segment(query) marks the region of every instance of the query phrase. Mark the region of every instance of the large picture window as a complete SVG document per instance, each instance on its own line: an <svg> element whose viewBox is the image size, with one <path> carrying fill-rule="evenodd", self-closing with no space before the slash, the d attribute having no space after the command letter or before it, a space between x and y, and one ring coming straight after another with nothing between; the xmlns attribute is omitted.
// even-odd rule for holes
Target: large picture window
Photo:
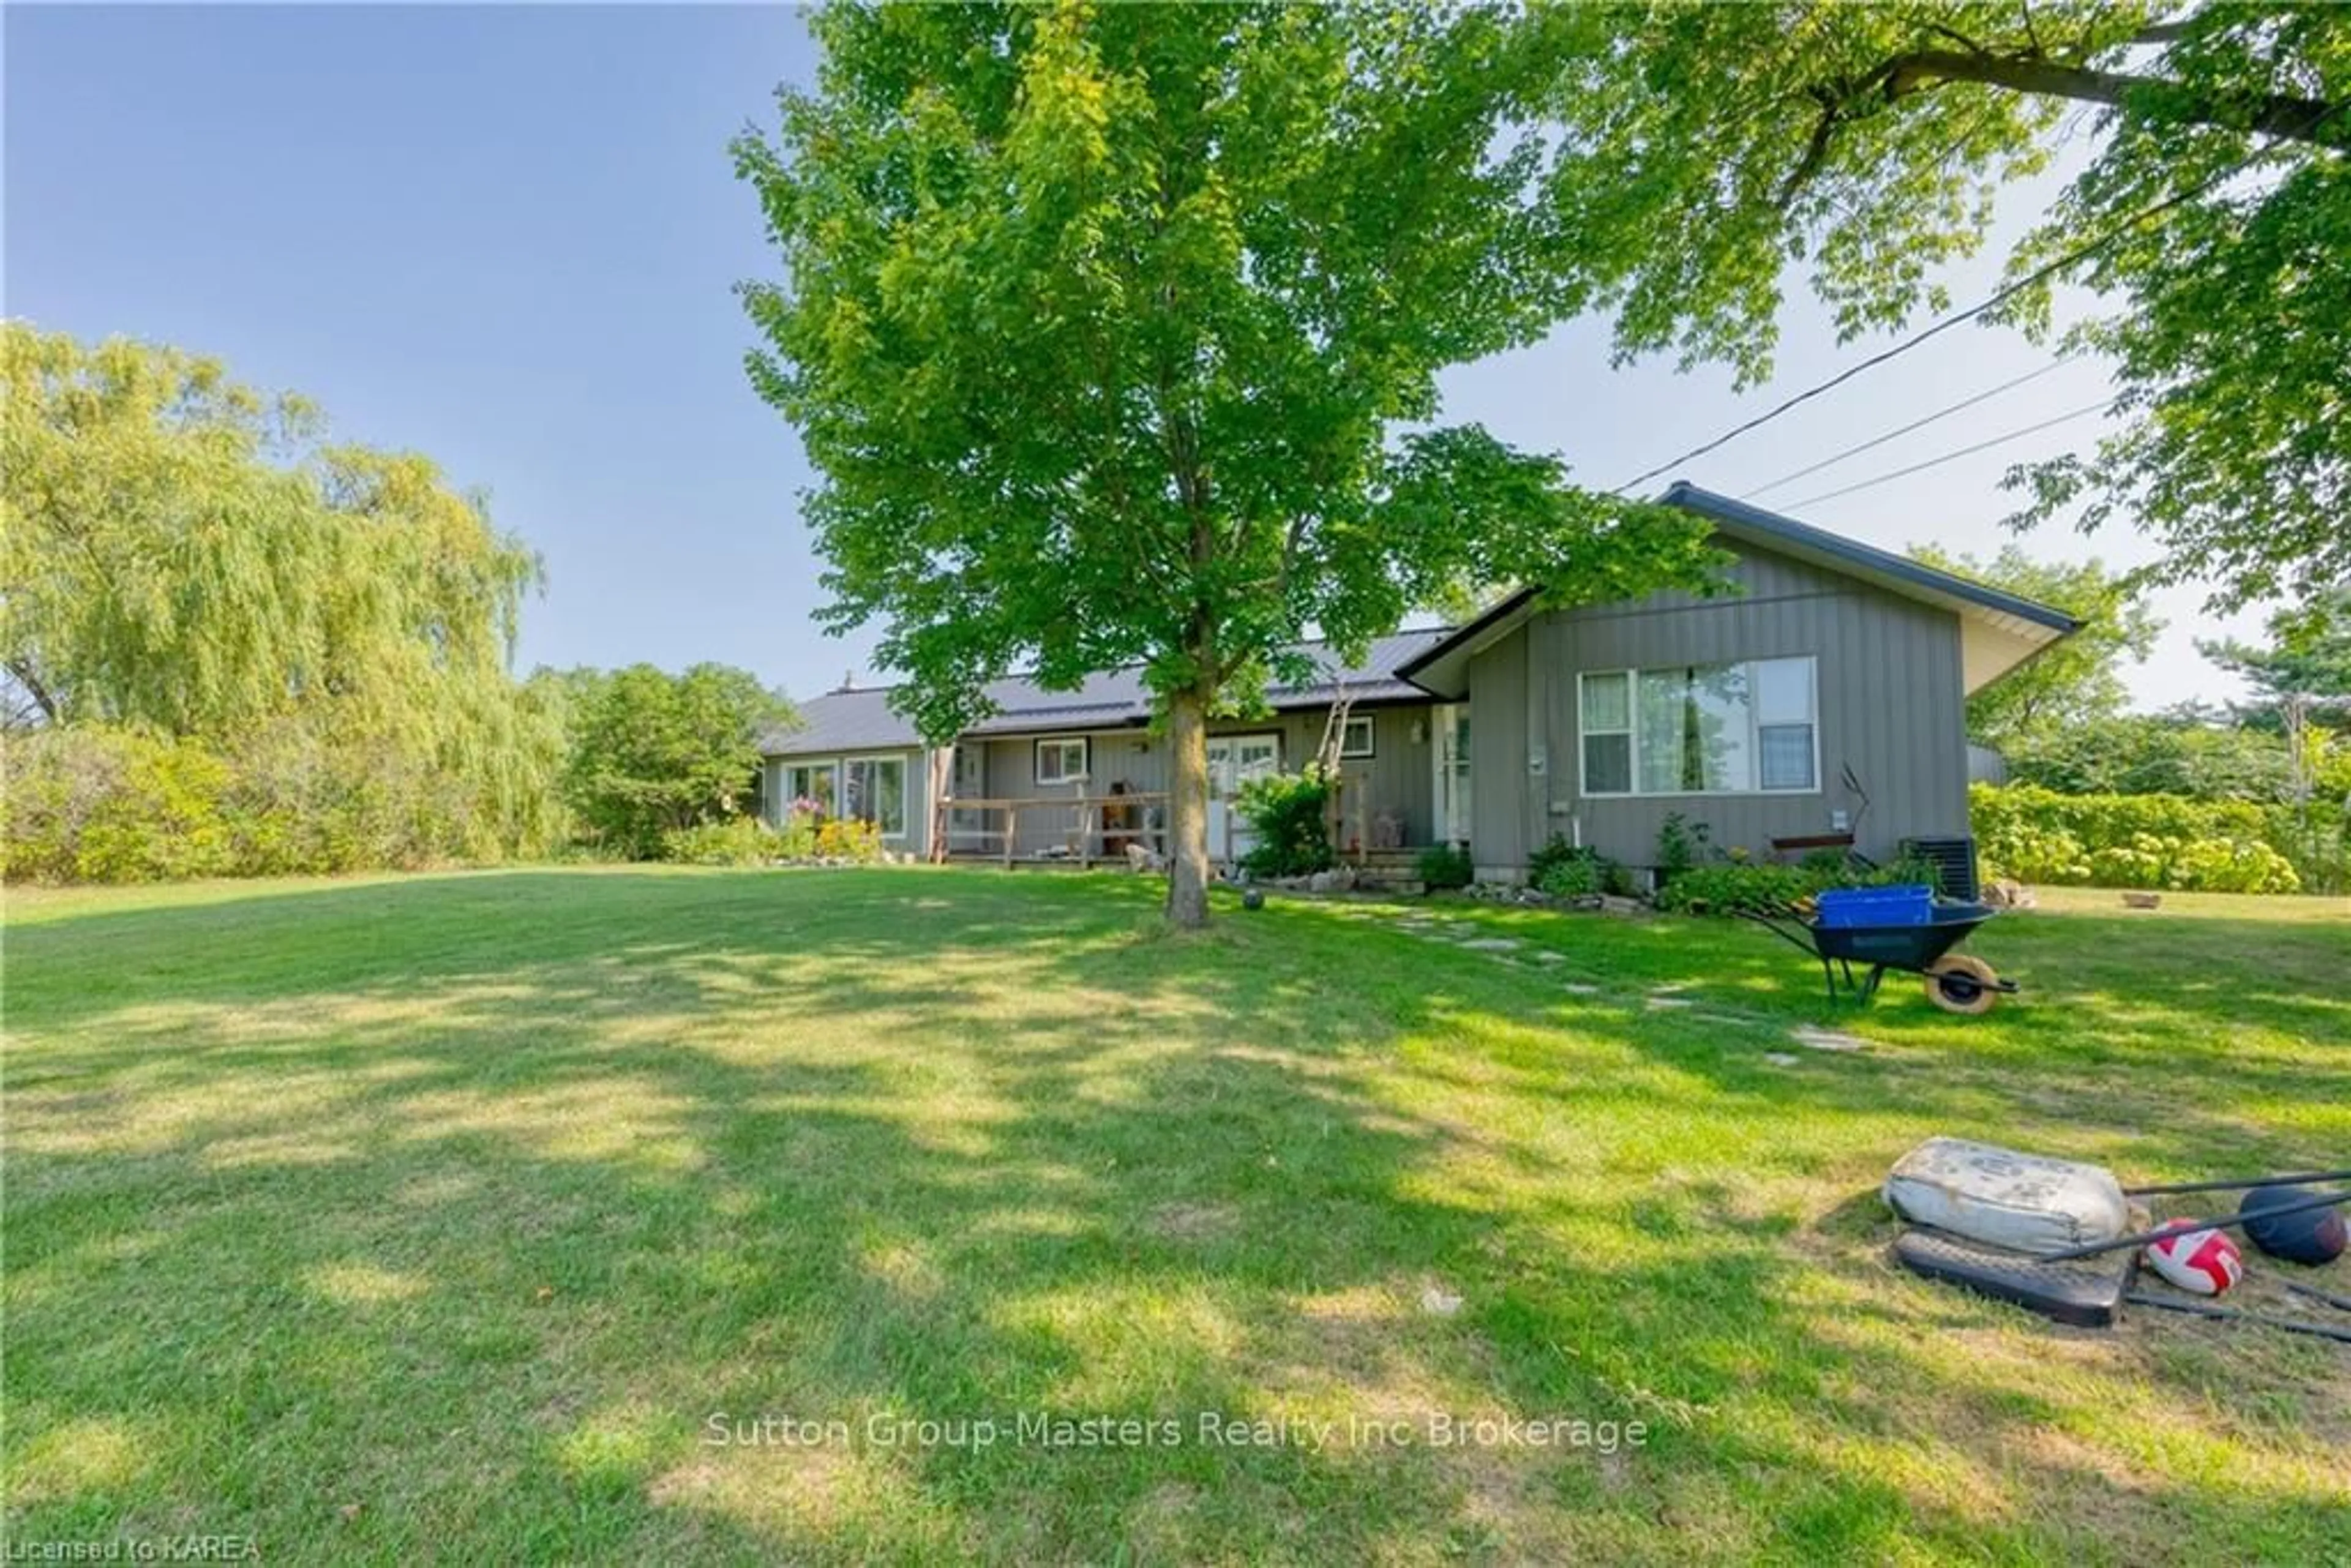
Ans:
<svg viewBox="0 0 2351 1568"><path fill-rule="evenodd" d="M906 827L905 762L902 758L852 758L844 763L843 816L873 823L884 839L904 837Z"/></svg>
<svg viewBox="0 0 2351 1568"><path fill-rule="evenodd" d="M1697 794L1809 791L1818 788L1815 659L1802 657L1583 674L1579 682L1579 710L1583 791L1586 796Z"/></svg>
<svg viewBox="0 0 2351 1568"><path fill-rule="evenodd" d="M863 821L875 824L883 839L904 838L907 826L907 758L895 757L833 758L789 764L783 768L783 816L797 811L812 811L818 818Z"/></svg>

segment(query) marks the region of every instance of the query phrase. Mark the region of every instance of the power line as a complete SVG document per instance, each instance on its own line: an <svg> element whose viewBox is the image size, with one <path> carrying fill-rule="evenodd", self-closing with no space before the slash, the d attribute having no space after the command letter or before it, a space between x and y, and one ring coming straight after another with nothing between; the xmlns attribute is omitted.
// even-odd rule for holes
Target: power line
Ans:
<svg viewBox="0 0 2351 1568"><path fill-rule="evenodd" d="M2268 143L2189 188L2158 202L2001 288L1980 302L1938 322L1737 425L1721 435L1677 455L1621 484L1609 493L1619 496L1696 457L1706 455L1957 326L1984 315L2021 293L2085 259L2152 218L2209 193L2269 155L2278 144ZM2322 110L2310 121L2312 131L2345 105L2335 104Z"/></svg>
<svg viewBox="0 0 2351 1568"><path fill-rule="evenodd" d="M1789 509L1792 511L1831 500L1938 466L2110 407L2110 399L2102 399L2096 402L2074 410L1939 455L1903 468L1885 473L1844 487L1789 504Z"/></svg>
<svg viewBox="0 0 2351 1568"><path fill-rule="evenodd" d="M1848 447L1828 457L1745 492L1751 498L1874 448L2045 375L2073 361L2061 358L2036 370L1943 408L1871 440Z"/></svg>

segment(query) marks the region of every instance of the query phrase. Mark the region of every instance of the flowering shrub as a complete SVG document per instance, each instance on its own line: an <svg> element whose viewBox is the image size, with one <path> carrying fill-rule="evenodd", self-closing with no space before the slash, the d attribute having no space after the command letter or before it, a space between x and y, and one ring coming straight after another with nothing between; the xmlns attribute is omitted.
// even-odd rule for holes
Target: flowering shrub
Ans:
<svg viewBox="0 0 2351 1568"><path fill-rule="evenodd" d="M818 859L869 862L880 860L883 853L880 828L874 823L852 819L834 819L821 822L814 832L814 852Z"/></svg>
<svg viewBox="0 0 2351 1568"><path fill-rule="evenodd" d="M2115 887L2257 893L2298 891L2304 882L2294 864L2271 840L2279 824L2275 810L2234 800L2206 801L2175 796L2067 795L2032 786L1979 786L1970 789L1970 812L1987 873L2039 883L2087 883Z"/></svg>

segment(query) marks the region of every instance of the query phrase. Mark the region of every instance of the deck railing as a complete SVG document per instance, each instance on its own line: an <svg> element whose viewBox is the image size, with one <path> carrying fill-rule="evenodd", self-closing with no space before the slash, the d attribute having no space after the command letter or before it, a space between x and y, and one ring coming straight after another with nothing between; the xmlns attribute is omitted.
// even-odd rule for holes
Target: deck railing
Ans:
<svg viewBox="0 0 2351 1568"><path fill-rule="evenodd" d="M946 848L950 855L988 855L1009 866L1019 860L1048 861L1089 866L1096 861L1123 860L1128 843L1138 843L1163 859L1167 852L1167 796L1164 793L1128 793L1117 795L1015 799L949 797L944 800Z"/></svg>

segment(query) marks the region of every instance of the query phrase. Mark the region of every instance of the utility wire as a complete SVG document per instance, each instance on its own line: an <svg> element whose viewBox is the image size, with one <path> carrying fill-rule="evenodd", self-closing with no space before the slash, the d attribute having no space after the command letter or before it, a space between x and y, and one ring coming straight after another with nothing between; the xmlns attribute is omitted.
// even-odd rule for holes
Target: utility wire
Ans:
<svg viewBox="0 0 2351 1568"><path fill-rule="evenodd" d="M1900 469L1882 474L1850 486L1789 504L1790 510L1797 510L1912 475L2108 408L2112 399L2103 399L2095 402Z"/></svg>
<svg viewBox="0 0 2351 1568"><path fill-rule="evenodd" d="M1848 447L1828 457L1743 493L1754 497L1865 452L2045 375L2073 361L2061 358L2033 371L1943 408L1871 440Z"/></svg>
<svg viewBox="0 0 2351 1568"><path fill-rule="evenodd" d="M1619 485L1610 494L1619 496L1692 459L1711 452L1955 327L1986 314L2014 297L2095 254L2150 219L2203 195L2247 170L2276 150L2279 143L2272 141L2191 187L2158 202L2000 289L1979 303L1935 323L1730 429L1723 434L1666 461ZM2322 110L2310 121L2312 130L2346 105L2337 103Z"/></svg>

